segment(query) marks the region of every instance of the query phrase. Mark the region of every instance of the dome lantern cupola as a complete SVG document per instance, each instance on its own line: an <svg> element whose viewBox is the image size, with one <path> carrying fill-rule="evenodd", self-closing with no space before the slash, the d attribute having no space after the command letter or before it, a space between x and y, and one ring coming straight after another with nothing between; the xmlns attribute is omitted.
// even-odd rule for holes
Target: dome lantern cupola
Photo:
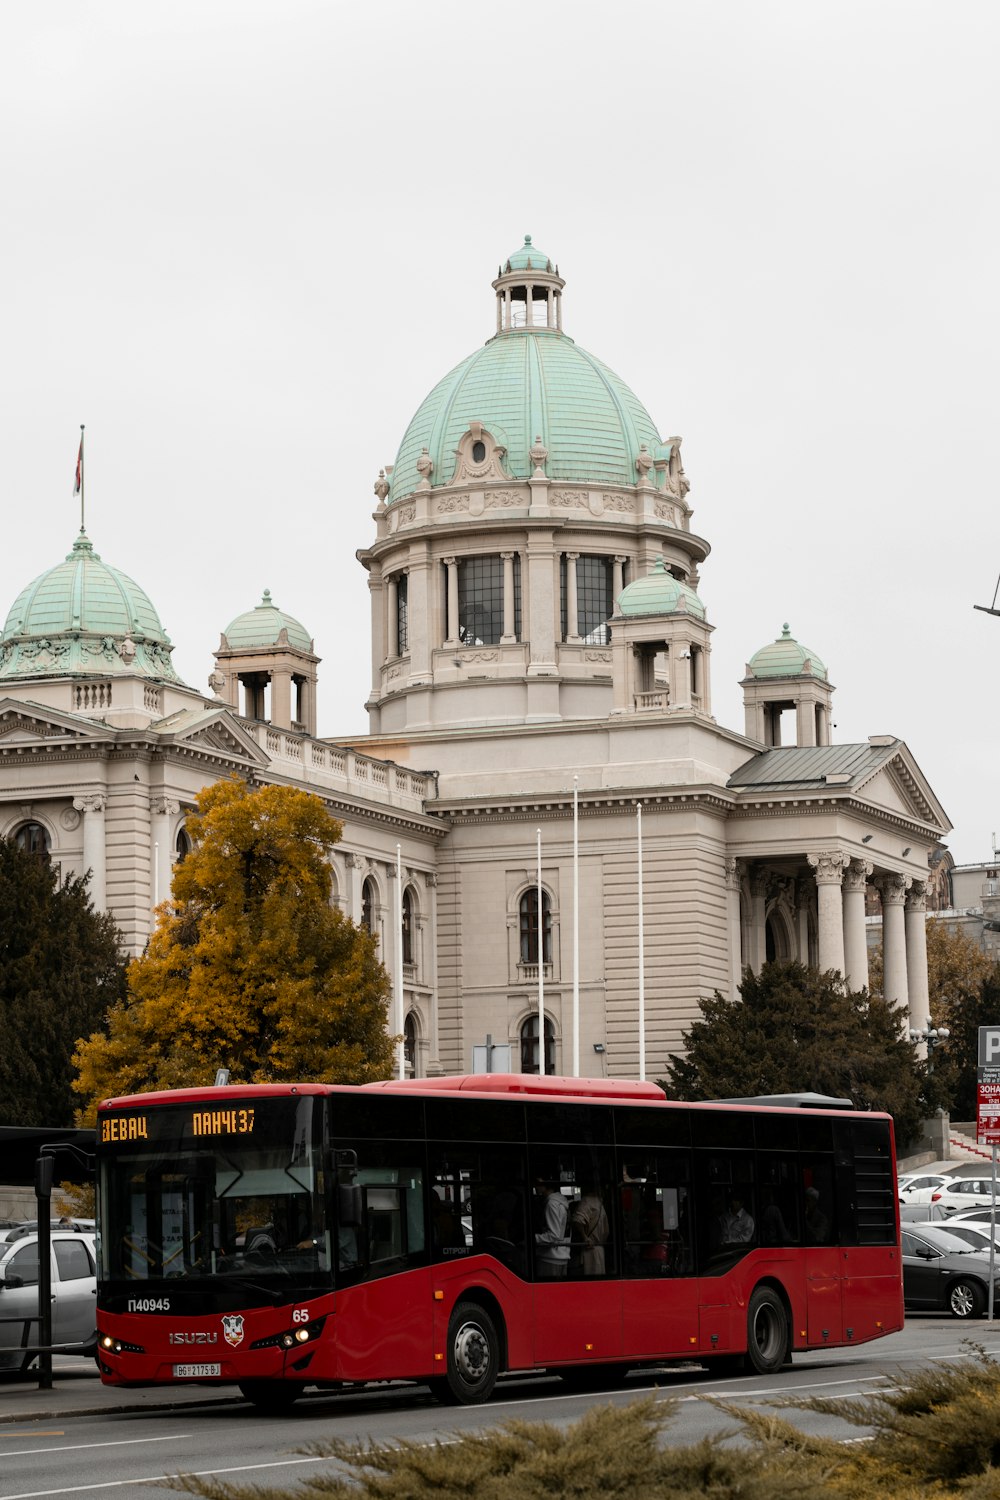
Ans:
<svg viewBox="0 0 1000 1500"><path fill-rule="evenodd" d="M508 257L492 284L497 298L497 334L530 329L562 333L561 296L565 283L547 255L532 244L531 236L526 234L523 246Z"/></svg>
<svg viewBox="0 0 1000 1500"><path fill-rule="evenodd" d="M224 631L215 655L218 672L224 679L219 696L239 713L241 685L244 693L243 715L248 718L267 722L278 728L316 735L316 691L318 658L314 653L314 641L297 618L278 608L265 588L260 605L237 616Z"/></svg>
<svg viewBox="0 0 1000 1500"><path fill-rule="evenodd" d="M787 710L795 712L795 745L800 746L825 746L831 743L832 691L826 666L816 654L793 637L786 621L780 636L760 649L750 659L743 682L746 734L772 748L782 744L782 714Z"/></svg>

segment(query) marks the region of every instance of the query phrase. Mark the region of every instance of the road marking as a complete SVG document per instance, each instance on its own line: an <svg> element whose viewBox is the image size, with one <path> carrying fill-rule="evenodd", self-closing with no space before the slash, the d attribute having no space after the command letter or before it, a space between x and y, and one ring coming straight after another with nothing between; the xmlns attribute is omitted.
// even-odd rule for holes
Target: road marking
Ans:
<svg viewBox="0 0 1000 1500"><path fill-rule="evenodd" d="M19 1456L30 1453L49 1453L54 1452L63 1453L71 1451L87 1451L118 1446L136 1445L174 1441L190 1438L193 1434L177 1434L167 1436L80 1444L52 1446L33 1449L21 1449L4 1452L0 1451L0 1458ZM51 1436L60 1434L40 1433L35 1436Z"/></svg>
<svg viewBox="0 0 1000 1500"><path fill-rule="evenodd" d="M49 1497L65 1495L77 1495L91 1492L142 1484L170 1483L178 1476L174 1473L104 1482L85 1486L75 1485L71 1487L25 1492L4 1497L4 1500L45 1500ZM326 1457L282 1460L271 1463L258 1463L229 1468L194 1472L191 1476L200 1478L259 1471L281 1467L330 1462Z"/></svg>

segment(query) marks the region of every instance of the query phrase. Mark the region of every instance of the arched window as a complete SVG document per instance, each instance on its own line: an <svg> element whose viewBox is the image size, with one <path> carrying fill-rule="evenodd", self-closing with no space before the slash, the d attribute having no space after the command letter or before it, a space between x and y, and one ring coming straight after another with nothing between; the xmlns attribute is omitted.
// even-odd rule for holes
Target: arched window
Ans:
<svg viewBox="0 0 1000 1500"><path fill-rule="evenodd" d="M522 1025L520 1033L521 1049L521 1073L539 1074L539 1016L535 1014L526 1019ZM555 1038L553 1024L547 1016L545 1022L545 1071L547 1075L555 1073Z"/></svg>
<svg viewBox="0 0 1000 1500"><path fill-rule="evenodd" d="M375 917L376 895L373 881L369 878L364 881L362 889L361 925L370 933L375 933Z"/></svg>
<svg viewBox="0 0 1000 1500"><path fill-rule="evenodd" d="M520 937L520 959L522 964L537 964L539 955L538 916L538 887L532 887L525 891L520 900L519 911ZM542 890L542 961L549 964L552 960L551 906L548 891Z"/></svg>
<svg viewBox="0 0 1000 1500"><path fill-rule="evenodd" d="M191 840L183 825L177 829L175 844L175 863L181 864L190 852L192 847Z"/></svg>
<svg viewBox="0 0 1000 1500"><path fill-rule="evenodd" d="M13 840L16 845L27 853L47 862L50 856L50 843L48 834L44 827L37 822L29 822L20 826L13 835Z"/></svg>
<svg viewBox="0 0 1000 1500"><path fill-rule="evenodd" d="M404 1060L405 1072L408 1077L417 1077L417 1037L416 1024L412 1012L405 1017L403 1034Z"/></svg>
<svg viewBox="0 0 1000 1500"><path fill-rule="evenodd" d="M413 903L411 891L408 887L403 893L402 904L402 960L404 964L410 965L414 964L413 923Z"/></svg>

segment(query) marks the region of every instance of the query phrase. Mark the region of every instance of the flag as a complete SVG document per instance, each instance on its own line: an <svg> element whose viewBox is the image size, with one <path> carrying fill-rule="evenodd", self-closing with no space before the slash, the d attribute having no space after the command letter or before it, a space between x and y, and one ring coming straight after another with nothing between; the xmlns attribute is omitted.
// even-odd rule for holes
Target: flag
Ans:
<svg viewBox="0 0 1000 1500"><path fill-rule="evenodd" d="M81 437L75 473L74 495L81 494L83 474L83 437Z"/></svg>

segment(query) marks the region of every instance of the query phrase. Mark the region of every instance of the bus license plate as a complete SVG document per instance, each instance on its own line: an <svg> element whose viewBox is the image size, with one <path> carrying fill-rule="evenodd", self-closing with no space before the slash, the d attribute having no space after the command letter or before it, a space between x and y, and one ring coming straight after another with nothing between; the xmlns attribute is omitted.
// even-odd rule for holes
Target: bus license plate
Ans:
<svg viewBox="0 0 1000 1500"><path fill-rule="evenodd" d="M193 1378L216 1377L221 1376L221 1363L186 1363L184 1364L174 1364L173 1369L174 1378Z"/></svg>

